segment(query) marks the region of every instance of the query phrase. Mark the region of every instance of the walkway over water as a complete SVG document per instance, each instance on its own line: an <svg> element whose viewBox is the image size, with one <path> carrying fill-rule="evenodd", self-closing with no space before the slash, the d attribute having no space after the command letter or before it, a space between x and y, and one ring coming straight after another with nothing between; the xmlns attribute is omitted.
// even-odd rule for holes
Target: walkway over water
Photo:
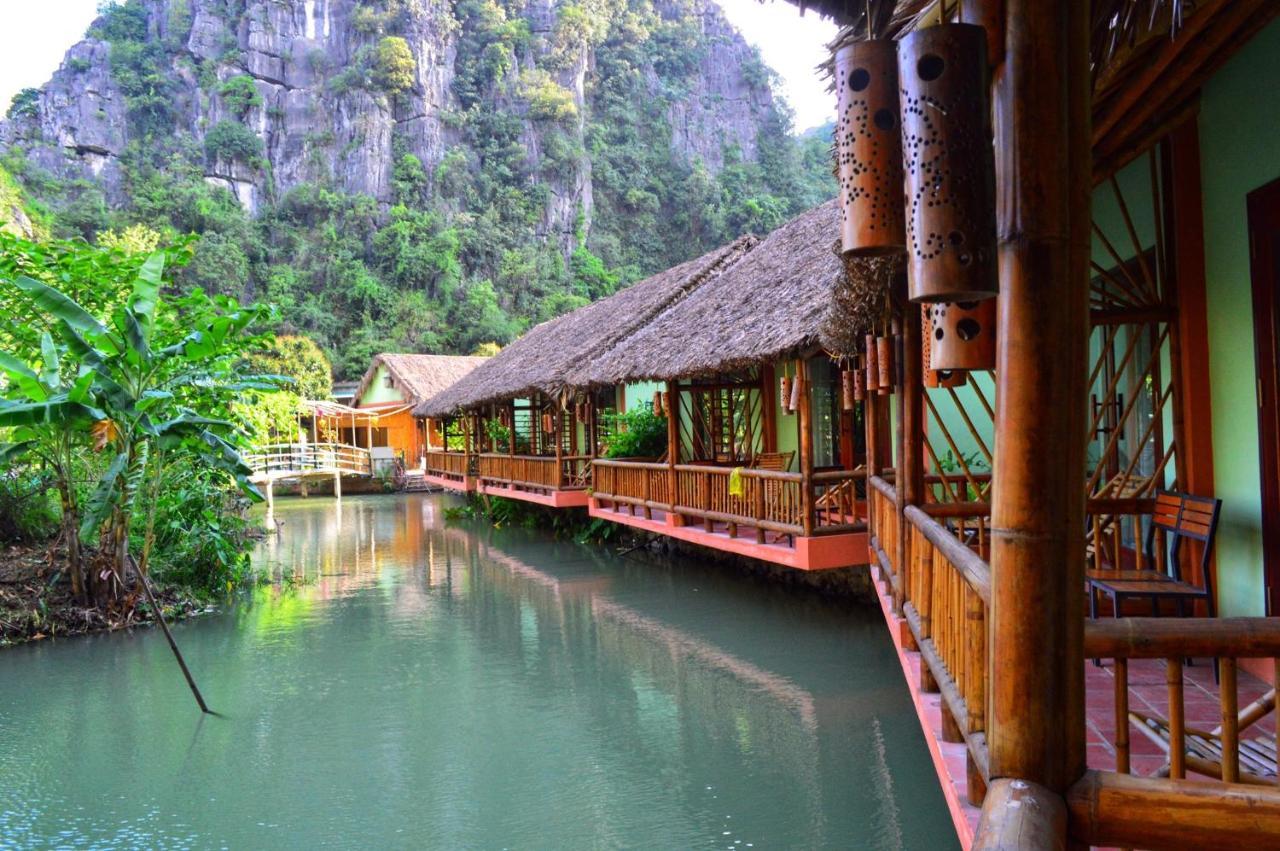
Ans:
<svg viewBox="0 0 1280 851"><path fill-rule="evenodd" d="M265 485L269 505L274 505L273 491L275 482L285 480L333 479L336 495L341 496L341 476L368 477L372 475L371 450L347 444L333 443L292 443L270 445L245 455L246 464L254 471L250 479L253 483Z"/></svg>
<svg viewBox="0 0 1280 851"><path fill-rule="evenodd" d="M410 495L279 502L280 533L264 539L254 559L278 580L228 612L178 624L174 632L213 708L228 717L199 719L160 634L148 631L20 647L0 653L0 683L22 682L23 689L0 689L0 838L24 847L72 844L218 847L643 848L798 848L947 849L957 844L915 714L878 612L831 603L691 562L614 557L605 548L555 541L532 531L445 523L442 513L455 497Z"/></svg>

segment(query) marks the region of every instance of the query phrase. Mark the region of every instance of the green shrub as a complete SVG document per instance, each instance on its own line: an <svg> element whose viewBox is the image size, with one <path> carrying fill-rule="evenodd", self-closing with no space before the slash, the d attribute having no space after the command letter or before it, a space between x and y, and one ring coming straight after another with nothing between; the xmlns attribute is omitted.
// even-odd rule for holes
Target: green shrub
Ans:
<svg viewBox="0 0 1280 851"><path fill-rule="evenodd" d="M607 436L606 441L607 446L606 457L613 458L640 457L657 457L667 450L667 418L654 413L650 405L620 414L607 412L603 418Z"/></svg>
<svg viewBox="0 0 1280 851"><path fill-rule="evenodd" d="M263 103L263 99L252 77L248 75L236 75L222 82L218 88L218 92L231 113L242 119L253 108L260 107Z"/></svg>
<svg viewBox="0 0 1280 851"><path fill-rule="evenodd" d="M205 139L205 152L209 162L220 159L252 164L262 155L262 142L250 129L235 121L222 120L207 132Z"/></svg>
<svg viewBox="0 0 1280 851"><path fill-rule="evenodd" d="M522 75L521 86L522 95L529 101L529 117L535 120L558 122L576 119L578 112L573 93L556 82L545 71L534 71Z"/></svg>
<svg viewBox="0 0 1280 851"><path fill-rule="evenodd" d="M398 36L386 36L380 40L375 50L373 68L373 81L385 92L392 95L412 89L415 81L416 62L406 40Z"/></svg>
<svg viewBox="0 0 1280 851"><path fill-rule="evenodd" d="M35 117L38 113L39 97L40 93L38 89L26 87L13 96L11 103L6 114L8 118L13 119L24 117Z"/></svg>
<svg viewBox="0 0 1280 851"><path fill-rule="evenodd" d="M30 466L22 465L0 471L0 541L8 542L45 540L53 536L58 529L60 514L53 478Z"/></svg>

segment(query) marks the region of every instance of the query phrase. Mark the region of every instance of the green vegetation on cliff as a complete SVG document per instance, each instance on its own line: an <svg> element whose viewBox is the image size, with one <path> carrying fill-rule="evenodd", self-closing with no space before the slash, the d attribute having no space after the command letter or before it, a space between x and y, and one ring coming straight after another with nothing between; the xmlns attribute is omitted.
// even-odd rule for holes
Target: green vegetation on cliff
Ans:
<svg viewBox="0 0 1280 851"><path fill-rule="evenodd" d="M244 3L228 3L224 55L201 58L186 47L192 21L184 3L128 0L106 8L90 34L110 44L110 77L125 99L127 128L123 150L112 153L116 184L43 168L14 143L1 160L51 219L53 235L90 239L140 223L169 235L198 234L193 261L175 273L181 287L277 304L283 333L307 335L326 350L340 379L357 376L382 349L469 353L484 343L506 343L529 325L563 313L747 232L764 232L833 194L826 133L796 138L786 106L770 97L771 72L743 46L742 99L760 107L722 137L705 139L724 94L704 87L705 61L726 37L707 33L700 0L668 0L659 9L645 0L575 0L556 5L551 30L533 30L529 9L518 0L368 0L350 12L351 62L340 68L318 51L311 61L327 96L392 116L389 192L378 198L349 190L336 173L341 158L314 153L333 143L333 127L317 115L307 133L316 150L286 155L315 160L289 170L303 179L275 182L284 155L261 128L283 117L242 55ZM428 71L413 46L438 35L453 47L440 149L422 155L422 140L405 131L408 107ZM699 111L702 117L674 127L673 116ZM253 214L235 193L256 191ZM39 110L28 95L20 110ZM424 21L445 33L423 33ZM347 149L371 142L356 136Z"/></svg>

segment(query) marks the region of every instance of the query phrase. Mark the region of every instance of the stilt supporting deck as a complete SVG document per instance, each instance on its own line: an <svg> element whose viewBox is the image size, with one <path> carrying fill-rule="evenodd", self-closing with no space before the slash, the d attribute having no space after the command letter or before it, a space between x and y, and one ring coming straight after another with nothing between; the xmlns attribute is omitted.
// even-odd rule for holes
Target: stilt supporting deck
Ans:
<svg viewBox="0 0 1280 851"><path fill-rule="evenodd" d="M1008 778L1046 789L1056 801L1050 825L1057 841L1020 847L1062 847L1061 796L1085 769L1083 654L1084 493L1080 471L1084 470L1088 312L1090 137L1087 5L1063 0L984 0L975 11L989 27L993 20L1003 22L1003 53L993 81L1000 283L997 372L996 435L991 541L992 589L992 717L988 740L991 779ZM1019 798L1019 786L992 782L983 816L999 817L992 804ZM980 847L1010 847L1001 842L978 842Z"/></svg>

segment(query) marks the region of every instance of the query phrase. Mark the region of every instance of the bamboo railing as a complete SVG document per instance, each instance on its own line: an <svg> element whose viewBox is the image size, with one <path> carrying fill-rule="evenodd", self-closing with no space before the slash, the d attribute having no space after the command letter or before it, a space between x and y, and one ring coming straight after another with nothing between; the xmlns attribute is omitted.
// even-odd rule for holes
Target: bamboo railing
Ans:
<svg viewBox="0 0 1280 851"><path fill-rule="evenodd" d="M462 480L467 476L469 464L467 453L455 451L428 450L426 454L426 467L428 474L443 478L455 480Z"/></svg>
<svg viewBox="0 0 1280 851"><path fill-rule="evenodd" d="M943 700L943 733L946 740L965 743L969 755L970 799L978 804L988 779L987 726L990 687L988 622L991 599L991 569L975 549L981 546L982 537L966 532L965 520L985 515L989 510L985 503L949 503L900 507L896 488L879 475L869 478L872 550L894 593L895 603L905 620L922 661L922 690L939 692ZM906 558L900 565L894 561L902 543Z"/></svg>
<svg viewBox="0 0 1280 851"><path fill-rule="evenodd" d="M371 475L370 450L345 444L329 443L275 444L262 447L244 456L245 463L253 472L254 477L278 479L310 473L332 473L365 476Z"/></svg>
<svg viewBox="0 0 1280 851"><path fill-rule="evenodd" d="M727 467L687 464L669 465L661 463L598 459L593 464L593 495L597 500L642 510L647 518L656 510L702 520L708 532L718 523L727 524L733 535L739 526L756 529L756 541L764 544L767 532L789 536L802 536L806 530L803 474L746 468L739 470L741 494L730 493L729 482L733 470ZM866 529L859 517L856 482L863 474L850 471L813 473L810 525L812 535L827 535Z"/></svg>
<svg viewBox="0 0 1280 851"><path fill-rule="evenodd" d="M554 456L528 456L487 453L479 455L479 477L484 484L496 484L520 489L557 490L564 488L567 484L563 474L564 459L560 464ZM586 459L586 456L573 456L574 460Z"/></svg>
<svg viewBox="0 0 1280 851"><path fill-rule="evenodd" d="M1192 847L1273 848L1280 844L1280 777L1256 775L1242 768L1241 754L1274 763L1276 743L1280 740L1280 715L1274 714L1274 695L1240 708L1237 671L1239 659L1265 659L1280 675L1280 622L1272 618L1241 617L1205 619L1124 618L1087 621L1085 628L1084 657L1114 660L1117 772L1089 771L1067 794L1073 837L1092 844L1150 847ZM1130 727L1142 722L1130 712L1130 661L1164 660L1168 718L1155 719L1164 726L1169 748L1168 765L1153 778L1130 775ZM1209 732L1186 725L1185 660L1212 659L1219 669L1219 727ZM1220 758L1216 763L1187 748L1193 739L1212 742ZM1191 772L1205 779L1186 779ZM1245 732L1265 722L1265 728Z"/></svg>

